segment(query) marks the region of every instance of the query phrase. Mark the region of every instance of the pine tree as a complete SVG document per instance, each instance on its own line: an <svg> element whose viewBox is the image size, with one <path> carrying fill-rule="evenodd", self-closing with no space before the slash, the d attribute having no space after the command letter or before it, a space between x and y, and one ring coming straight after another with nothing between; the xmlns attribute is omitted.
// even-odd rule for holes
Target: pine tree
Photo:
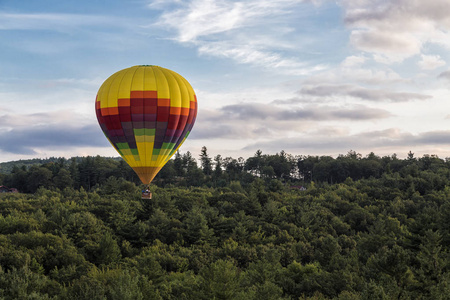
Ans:
<svg viewBox="0 0 450 300"><path fill-rule="evenodd" d="M212 159L208 156L207 152L207 149L204 145L201 150L200 158L202 169L205 175L211 175L212 171Z"/></svg>

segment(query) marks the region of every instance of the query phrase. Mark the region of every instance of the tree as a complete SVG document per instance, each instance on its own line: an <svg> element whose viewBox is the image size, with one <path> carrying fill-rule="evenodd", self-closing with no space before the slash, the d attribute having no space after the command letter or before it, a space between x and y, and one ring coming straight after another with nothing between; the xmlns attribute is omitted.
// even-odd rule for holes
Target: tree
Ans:
<svg viewBox="0 0 450 300"><path fill-rule="evenodd" d="M53 182L56 187L62 190L67 187L73 187L73 182L74 182L69 171L65 169L61 168L57 174L53 178Z"/></svg>
<svg viewBox="0 0 450 300"><path fill-rule="evenodd" d="M238 179L243 169L243 158L235 159L231 157L226 157L223 161L228 178L230 181Z"/></svg>
<svg viewBox="0 0 450 300"><path fill-rule="evenodd" d="M29 187L27 186L28 176L29 175L27 171L25 166L24 166L20 168L16 166L14 166L11 174L9 177L5 178L5 182L9 187L13 187L18 189L19 191L24 192L29 192Z"/></svg>
<svg viewBox="0 0 450 300"><path fill-rule="evenodd" d="M183 163L183 159L182 156L178 150L175 154L174 161L174 168L176 172L176 175L181 177L185 175L185 171Z"/></svg>
<svg viewBox="0 0 450 300"><path fill-rule="evenodd" d="M251 297L244 297L244 291L241 285L241 276L240 272L232 262L224 260L219 260L209 266L201 270L200 274L202 278L201 289L199 292L198 299L248 299Z"/></svg>
<svg viewBox="0 0 450 300"><path fill-rule="evenodd" d="M287 154L283 151L281 151L280 154L272 155L265 157L266 164L271 167L274 171L275 176L279 179L289 179L293 166Z"/></svg>
<svg viewBox="0 0 450 300"><path fill-rule="evenodd" d="M47 188L51 186L52 184L52 180L53 174L49 169L42 167L32 167L29 172L28 179L27 190L30 192L35 192L39 187L43 187Z"/></svg>
<svg viewBox="0 0 450 300"><path fill-rule="evenodd" d="M212 159L208 156L207 151L207 149L204 145L201 150L200 159L203 172L206 175L211 175L212 171Z"/></svg>
<svg viewBox="0 0 450 300"><path fill-rule="evenodd" d="M187 151L182 157L183 164L183 168L186 170L188 170L191 168L198 167L195 158L193 158L191 153L189 152L191 151Z"/></svg>
<svg viewBox="0 0 450 300"><path fill-rule="evenodd" d="M187 241L190 243L203 243L207 242L213 237L214 231L208 226L207 221L201 210L197 207L194 207L187 215L187 217L184 223L186 225L186 229Z"/></svg>
<svg viewBox="0 0 450 300"><path fill-rule="evenodd" d="M376 270L376 274L372 275L374 278L379 280L393 283L391 296L401 300L402 295L408 294L408 290L412 289L415 283L414 275L408 262L409 258L407 251L398 245L395 245L391 248L385 246L379 249L377 253L371 257L367 263L367 267L371 270Z"/></svg>
<svg viewBox="0 0 450 300"><path fill-rule="evenodd" d="M75 158L71 158L70 160L69 169L70 175L74 183L74 187L78 189L81 185L80 180L80 175L78 167L78 164Z"/></svg>
<svg viewBox="0 0 450 300"><path fill-rule="evenodd" d="M223 169L224 163L222 156L219 154L214 157L214 169L212 178L213 180L214 187L225 187L227 184L226 174Z"/></svg>
<svg viewBox="0 0 450 300"><path fill-rule="evenodd" d="M416 256L421 266L419 271L418 271L420 278L423 283L425 288L430 287L436 285L440 281L445 260L442 251L442 247L441 243L442 237L439 232L435 232L431 230L427 230L421 238L420 253Z"/></svg>
<svg viewBox="0 0 450 300"><path fill-rule="evenodd" d="M4 272L0 266L0 297L3 299L52 299L59 294L62 294L62 286L42 274L37 274L31 271L29 267L25 267L18 269L14 269Z"/></svg>
<svg viewBox="0 0 450 300"><path fill-rule="evenodd" d="M109 299L113 300L132 299L140 300L145 299L156 299L161 298L155 298L156 294L152 292L148 281L143 275L135 274L130 270L114 269L101 269L93 268L86 277L84 276L75 281L73 285L69 287L68 299L86 300L97 299Z"/></svg>
<svg viewBox="0 0 450 300"><path fill-rule="evenodd" d="M300 174L300 178L301 178L306 181L313 181L314 179L313 173L315 165L319 162L319 157L317 156L300 156L297 162L298 168Z"/></svg>
<svg viewBox="0 0 450 300"><path fill-rule="evenodd" d="M112 233L106 232L102 237L99 243L97 261L99 264L108 265L115 262L118 262L121 256L121 252L119 246L118 246L116 241L111 234Z"/></svg>
<svg viewBox="0 0 450 300"><path fill-rule="evenodd" d="M157 175L155 179L155 183L159 185L165 186L167 184L172 184L176 182L176 180L177 172L174 166L174 162L173 160L169 160L160 171Z"/></svg>
<svg viewBox="0 0 450 300"><path fill-rule="evenodd" d="M264 167L265 163L264 159L262 155L262 151L258 149L254 156L247 159L245 163L245 170L249 171L253 174L257 176L261 176L262 172L262 168Z"/></svg>

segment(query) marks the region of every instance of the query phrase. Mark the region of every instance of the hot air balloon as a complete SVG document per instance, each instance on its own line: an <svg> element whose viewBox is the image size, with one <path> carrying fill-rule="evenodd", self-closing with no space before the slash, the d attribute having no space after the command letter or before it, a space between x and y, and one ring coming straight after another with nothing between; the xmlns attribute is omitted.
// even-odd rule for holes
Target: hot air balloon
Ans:
<svg viewBox="0 0 450 300"><path fill-rule="evenodd" d="M148 186L161 169L175 153L189 135L196 119L197 111L197 102L195 92L187 80L177 73L168 69L151 65L142 65L127 68L117 72L108 78L101 86L97 94L95 107L98 121L105 135L115 149L137 174L144 185Z"/></svg>

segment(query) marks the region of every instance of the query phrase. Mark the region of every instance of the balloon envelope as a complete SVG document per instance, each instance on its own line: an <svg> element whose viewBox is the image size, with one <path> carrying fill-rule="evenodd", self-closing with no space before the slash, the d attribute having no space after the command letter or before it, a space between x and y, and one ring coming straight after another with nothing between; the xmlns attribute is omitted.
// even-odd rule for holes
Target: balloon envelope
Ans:
<svg viewBox="0 0 450 300"><path fill-rule="evenodd" d="M149 184L160 170L179 148L189 134L195 122L197 111L197 100L193 89L186 79L175 72L158 66L135 66L119 71L111 76L103 83L98 92L95 105L98 122L105 135L124 160L132 167L144 184Z"/></svg>

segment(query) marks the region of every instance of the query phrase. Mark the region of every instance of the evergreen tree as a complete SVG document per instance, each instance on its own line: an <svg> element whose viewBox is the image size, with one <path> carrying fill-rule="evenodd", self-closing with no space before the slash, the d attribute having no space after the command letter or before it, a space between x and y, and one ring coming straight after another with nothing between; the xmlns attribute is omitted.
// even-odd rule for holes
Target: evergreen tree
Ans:
<svg viewBox="0 0 450 300"><path fill-rule="evenodd" d="M201 150L200 159L203 172L206 175L211 175L212 171L212 159L208 156L207 151L207 149L204 145Z"/></svg>
<svg viewBox="0 0 450 300"><path fill-rule="evenodd" d="M184 164L182 156L178 150L175 154L174 159L174 168L176 172L177 176L181 176L181 177L185 176L186 170L185 172Z"/></svg>

